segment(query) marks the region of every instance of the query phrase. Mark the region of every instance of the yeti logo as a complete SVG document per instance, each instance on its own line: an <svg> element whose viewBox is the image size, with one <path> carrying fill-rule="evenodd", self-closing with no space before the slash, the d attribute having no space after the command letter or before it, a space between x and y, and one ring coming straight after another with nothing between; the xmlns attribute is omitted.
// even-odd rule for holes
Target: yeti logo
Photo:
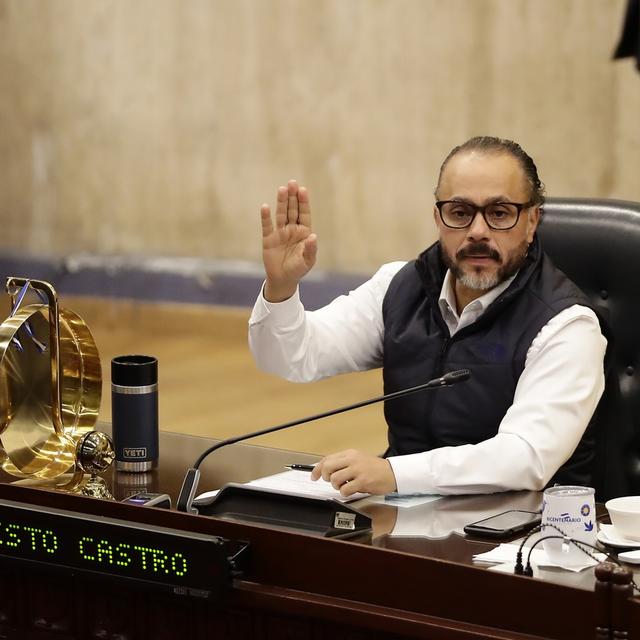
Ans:
<svg viewBox="0 0 640 640"><path fill-rule="evenodd" d="M135 458L133 459L142 458L147 458L147 448L123 448L123 457L128 458Z"/></svg>

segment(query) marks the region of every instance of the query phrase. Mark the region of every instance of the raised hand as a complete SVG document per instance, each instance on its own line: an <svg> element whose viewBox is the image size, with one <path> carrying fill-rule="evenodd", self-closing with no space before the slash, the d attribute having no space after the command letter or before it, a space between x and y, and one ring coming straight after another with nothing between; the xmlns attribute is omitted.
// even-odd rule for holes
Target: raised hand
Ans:
<svg viewBox="0 0 640 640"><path fill-rule="evenodd" d="M315 265L317 249L317 237L311 230L311 217L308 191L294 180L290 180L287 185L278 188L274 228L269 205L264 203L261 208L262 235L263 241L263 259L266 275L266 282L263 295L269 302L280 302L292 296L301 278Z"/></svg>

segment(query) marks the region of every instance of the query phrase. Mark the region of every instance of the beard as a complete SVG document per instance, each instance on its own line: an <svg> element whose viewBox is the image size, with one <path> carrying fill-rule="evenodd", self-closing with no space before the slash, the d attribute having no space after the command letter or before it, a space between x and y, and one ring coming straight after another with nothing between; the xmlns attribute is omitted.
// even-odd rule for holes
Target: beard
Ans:
<svg viewBox="0 0 640 640"><path fill-rule="evenodd" d="M527 256L529 244L525 241L508 253L503 261L498 252L490 247L487 242L480 242L466 246L457 251L454 259L442 245L442 257L445 264L457 281L470 290L488 291L513 276L522 266ZM463 267L463 259L470 256L479 257L487 257L496 261L498 269L494 271L487 271L479 266Z"/></svg>

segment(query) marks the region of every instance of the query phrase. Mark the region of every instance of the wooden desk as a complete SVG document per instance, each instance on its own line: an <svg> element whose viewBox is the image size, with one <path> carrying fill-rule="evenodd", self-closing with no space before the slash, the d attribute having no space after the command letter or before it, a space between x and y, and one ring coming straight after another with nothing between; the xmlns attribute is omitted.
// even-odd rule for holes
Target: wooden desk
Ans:
<svg viewBox="0 0 640 640"><path fill-rule="evenodd" d="M374 534L347 541L274 530L266 527L140 507L8 484L0 487L0 498L43 506L249 541L252 555L244 577L236 581L223 601L216 602L149 591L128 581L105 581L82 573L63 575L12 563L4 567L0 590L0 638L63 640L88 639L128 640L146 638L180 640L222 638L333 638L527 639L542 638L581 640L595 637L596 617L602 604L593 590L594 579L592 569L576 574L550 570L535 579L495 572L472 564L472 555L495 545L455 533L466 523L511 507L536 508L540 494L522 492L488 496L447 498L411 509L412 515L421 517L433 538L394 538L387 534L406 515L394 507L380 504L361 507L373 516ZM133 475L110 472L106 478L118 500L140 490L168 492L175 503L185 470L210 443L207 439L162 433L160 467L153 473ZM203 465L200 491L217 487L227 481L244 481L281 470L286 462L313 462L315 456L237 444L214 453ZM633 601L628 613L635 629L640 629L640 610Z"/></svg>

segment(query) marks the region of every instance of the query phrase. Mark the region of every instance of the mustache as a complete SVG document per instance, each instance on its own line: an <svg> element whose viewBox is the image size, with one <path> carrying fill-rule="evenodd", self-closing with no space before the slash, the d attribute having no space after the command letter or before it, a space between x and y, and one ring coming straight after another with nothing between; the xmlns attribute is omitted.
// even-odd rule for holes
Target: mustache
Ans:
<svg viewBox="0 0 640 640"><path fill-rule="evenodd" d="M486 257L500 262L500 256L497 251L484 242L480 242L480 243L469 245L458 250L456 254L456 259L461 259L471 257Z"/></svg>

